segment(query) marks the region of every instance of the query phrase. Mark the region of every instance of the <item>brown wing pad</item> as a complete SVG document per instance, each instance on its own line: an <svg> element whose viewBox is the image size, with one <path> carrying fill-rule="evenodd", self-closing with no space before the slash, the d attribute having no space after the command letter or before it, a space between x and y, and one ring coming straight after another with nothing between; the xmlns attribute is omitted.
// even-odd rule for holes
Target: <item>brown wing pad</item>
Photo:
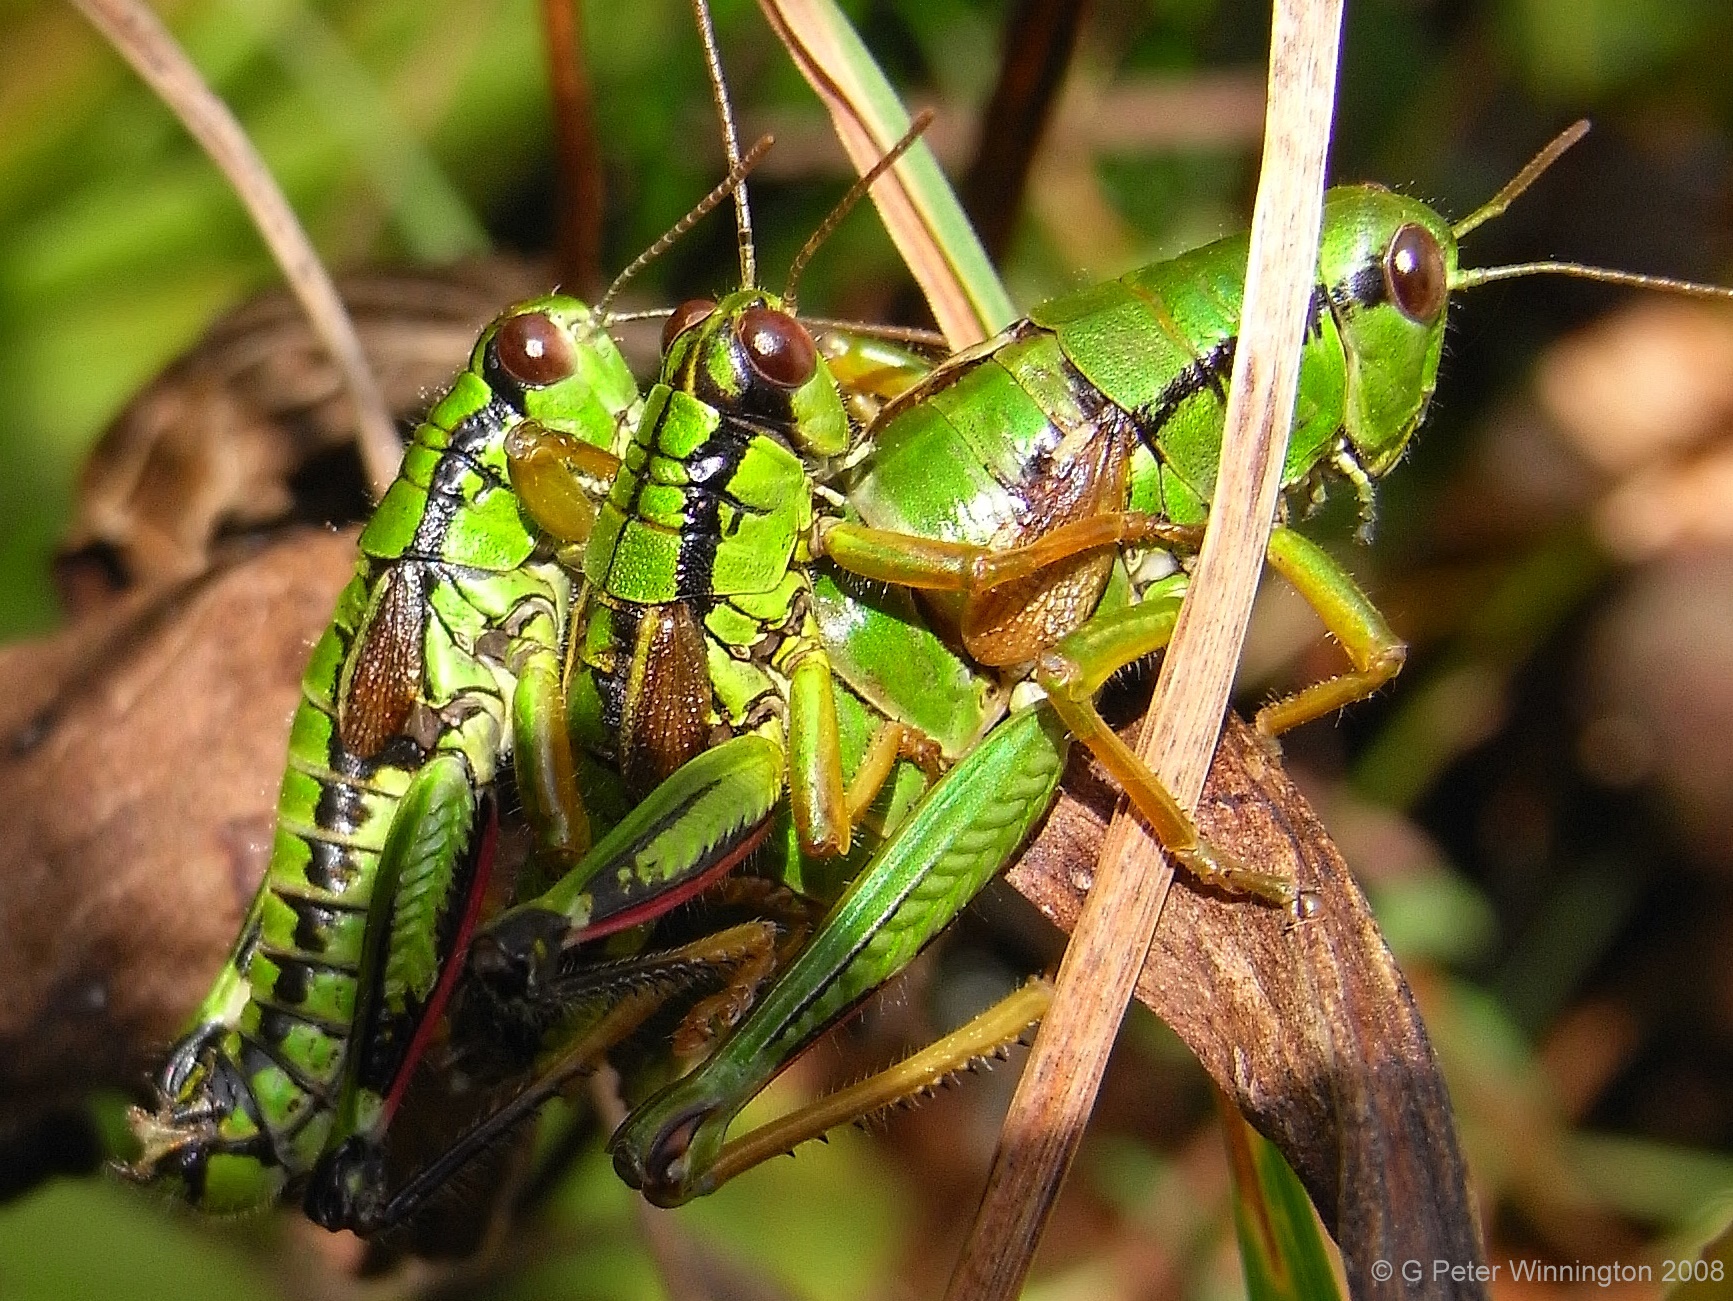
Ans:
<svg viewBox="0 0 1733 1301"><path fill-rule="evenodd" d="M1030 660L1059 638L1074 630L1092 613L1109 578L1115 556L1113 550L1098 548L1061 560L1028 577L1008 582L972 597L965 606L961 630L969 652L988 665L1008 665ZM1028 479L1021 490L1027 512L1015 532L999 541L1004 548L1032 543L1061 526L1107 510L1120 510L1126 491L1128 449L1123 439L1103 436L1084 444L1075 455L1053 463Z"/></svg>
<svg viewBox="0 0 1733 1301"><path fill-rule="evenodd" d="M704 639L689 607L681 601L644 608L638 627L631 674L623 712L619 754L628 789L641 797L705 747L711 739L704 708L712 696Z"/></svg>
<svg viewBox="0 0 1733 1301"><path fill-rule="evenodd" d="M404 734L419 701L424 676L425 580L419 566L398 564L388 571L351 654L339 707L339 736L346 749L362 759L375 757L392 738Z"/></svg>

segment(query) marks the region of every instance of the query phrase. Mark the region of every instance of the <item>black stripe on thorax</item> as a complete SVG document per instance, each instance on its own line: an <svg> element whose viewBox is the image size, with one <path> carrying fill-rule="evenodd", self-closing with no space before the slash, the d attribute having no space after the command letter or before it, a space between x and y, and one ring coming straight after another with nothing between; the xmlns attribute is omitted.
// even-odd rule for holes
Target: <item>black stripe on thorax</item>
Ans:
<svg viewBox="0 0 1733 1301"><path fill-rule="evenodd" d="M1219 401L1225 402L1228 383L1232 370L1238 335L1228 335L1182 369L1151 401L1131 415L1139 437L1152 453L1157 453L1157 444L1164 429L1183 403L1205 390L1213 392Z"/></svg>
<svg viewBox="0 0 1733 1301"><path fill-rule="evenodd" d="M1212 392L1220 403L1225 404L1237 349L1238 333L1224 337L1180 371L1156 397L1132 415L1140 438L1153 454L1166 425L1188 399L1206 390ZM1314 286L1308 301L1304 337L1308 344L1321 337L1323 317L1331 302L1329 286L1320 284Z"/></svg>
<svg viewBox="0 0 1733 1301"><path fill-rule="evenodd" d="M630 669L635 651L637 631L645 607L630 602L616 601L598 592L596 598L607 606L610 613L609 629L614 669L607 673L592 669L601 706L602 734L613 743L611 750L600 757L610 761L618 761L618 741L624 730L624 706Z"/></svg>
<svg viewBox="0 0 1733 1301"><path fill-rule="evenodd" d="M677 591L707 595L712 592L715 557L723 540L722 507L726 504L739 514L756 513L727 490L755 439L763 436L787 444L774 430L723 411L717 429L685 462L690 483L684 493L685 505L676 570ZM705 609L696 608L700 624Z"/></svg>
<svg viewBox="0 0 1733 1301"><path fill-rule="evenodd" d="M411 545L418 554L440 556L445 538L456 515L469 503L464 490L465 473L479 474L486 490L504 488L498 477L479 462L478 457L491 442L498 441L503 425L520 417L521 411L503 397L501 388L496 385L487 404L456 424L429 477L426 502Z"/></svg>

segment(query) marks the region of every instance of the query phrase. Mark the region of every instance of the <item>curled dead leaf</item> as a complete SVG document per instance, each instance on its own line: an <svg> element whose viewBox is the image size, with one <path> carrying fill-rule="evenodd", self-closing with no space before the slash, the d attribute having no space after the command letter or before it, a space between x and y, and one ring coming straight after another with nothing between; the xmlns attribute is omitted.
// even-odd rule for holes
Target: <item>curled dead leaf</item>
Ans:
<svg viewBox="0 0 1733 1301"><path fill-rule="evenodd" d="M78 1101L98 1087L132 1088L181 1026L222 962L268 858L282 757L306 657L355 561L352 536L306 528L169 591L139 596L87 617L53 637L0 648L0 671L15 687L0 704L0 773L11 795L0 807L0 1032L0 1120L14 1120Z"/></svg>
<svg viewBox="0 0 1733 1301"><path fill-rule="evenodd" d="M1480 1262L1484 1256L1447 1092L1413 997L1344 861L1306 801L1248 726L1230 715L1197 813L1203 832L1247 863L1291 876L1318 901L1312 915L1297 924L1285 913L1192 888L1182 877L1169 892L1136 996L1179 1035L1251 1123L1275 1143L1301 1179L1341 1250L1354 1297L1411 1296L1401 1278L1379 1280L1372 1267L1380 1261ZM1117 793L1074 756L1062 800L1035 841L1008 874L1008 881L1054 923L1068 931L1079 910ZM1481 1284L1440 1281L1435 1296L1482 1297Z"/></svg>
<svg viewBox="0 0 1733 1301"><path fill-rule="evenodd" d="M202 572L218 535L297 519L308 522L357 521L367 510L365 479L353 450L357 420L341 376L293 298L284 290L254 298L215 322L198 343L143 389L104 431L82 470L75 517L59 560L60 581L74 611L93 608L120 586L176 582ZM390 411L401 427L415 420L466 359L480 329L508 302L546 289L542 276L525 265L496 259L438 271L383 273L345 278L339 286Z"/></svg>

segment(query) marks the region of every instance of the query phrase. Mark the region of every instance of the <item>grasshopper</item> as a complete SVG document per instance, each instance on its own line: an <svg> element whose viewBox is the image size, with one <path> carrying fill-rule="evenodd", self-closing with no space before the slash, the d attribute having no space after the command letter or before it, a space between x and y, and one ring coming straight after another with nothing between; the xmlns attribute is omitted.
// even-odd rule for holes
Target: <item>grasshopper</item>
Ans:
<svg viewBox="0 0 1733 1301"><path fill-rule="evenodd" d="M891 401L868 432L866 450L842 481L851 515L820 517L807 544L811 554L860 577L919 591L934 628L975 667L1031 681L1046 703L1002 722L931 793L854 882L799 957L711 1058L635 1110L612 1140L617 1171L659 1204L680 1204L836 1119L821 1106L776 1126L774 1138L725 1139L731 1119L791 1058L944 928L969 896L943 867L1006 807L1001 795L1062 758L1073 736L1110 772L1175 860L1205 886L1302 909L1292 883L1255 870L1206 842L1186 812L1101 718L1092 698L1115 672L1163 648L1171 635L1214 487L1248 249L1243 234L1046 303L990 341L952 357ZM1376 186L1341 187L1328 194L1299 397L1284 469L1288 508L1314 500L1332 475L1354 486L1369 525L1377 479L1397 464L1424 415L1435 385L1450 292L1514 276L1554 273L1709 297L1733 297L1729 290L1554 261L1475 269L1459 264L1458 240L1499 213L1587 129L1581 122L1549 145L1488 203L1454 225L1428 207ZM1273 533L1267 559L1310 603L1347 652L1352 669L1265 706L1255 720L1266 738L1373 693L1401 669L1406 650L1349 572L1282 520ZM879 1089L861 1091L869 1107L894 1099L907 1081L892 1071ZM955 1057L974 1051L975 1038L961 1036Z"/></svg>
<svg viewBox="0 0 1733 1301"><path fill-rule="evenodd" d="M503 763L514 763L540 853L563 868L582 854L590 839L573 786L559 675L572 583L526 503L539 504L554 532L584 528L583 468L634 422L640 398L623 360L593 314L576 300L552 296L513 307L483 333L464 372L415 432L398 476L360 537L358 567L308 665L291 733L271 861L227 963L156 1079L157 1107L130 1117L142 1151L129 1174L174 1185L192 1202L219 1213L270 1204L335 1148L387 1125L427 1035L450 997L458 965L446 960L468 941L486 885L497 813L492 787Z"/></svg>

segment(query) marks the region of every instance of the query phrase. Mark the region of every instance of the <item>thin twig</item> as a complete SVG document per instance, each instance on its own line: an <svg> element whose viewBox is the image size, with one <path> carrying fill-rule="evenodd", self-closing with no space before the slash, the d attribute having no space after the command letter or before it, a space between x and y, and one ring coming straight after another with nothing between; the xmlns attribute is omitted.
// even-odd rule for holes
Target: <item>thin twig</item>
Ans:
<svg viewBox="0 0 1733 1301"><path fill-rule="evenodd" d="M1277 0L1274 19L1266 145L1252 232L1245 303L1226 420L1221 472L1196 572L1146 720L1138 750L1182 803L1194 807L1213 753L1272 521L1298 380L1299 350L1315 267L1343 0ZM1173 870L1122 801L1104 844L1101 865L1060 970L1053 1009L1039 1033L1003 1128L981 1207L947 1293L949 1301L1009 1301L1021 1288L1051 1206L1083 1133L1114 1038L1149 946Z"/></svg>
<svg viewBox="0 0 1733 1301"><path fill-rule="evenodd" d="M183 123L235 189L319 337L332 354L355 406L359 448L375 498L382 495L396 474L402 447L387 407L368 366L353 327L329 277L288 202L229 109L209 87L162 22L141 0L71 0Z"/></svg>
<svg viewBox="0 0 1733 1301"><path fill-rule="evenodd" d="M594 127L591 94L577 0L543 0L542 8L556 141L558 211L556 220L558 269L561 283L573 291L589 297L601 291L601 249L604 180Z"/></svg>
<svg viewBox="0 0 1733 1301"><path fill-rule="evenodd" d="M982 114L973 159L960 187L965 208L990 258L1003 260L1020 216L1031 169L1056 108L1088 6L1087 0L1018 0L1007 23L998 79Z"/></svg>

